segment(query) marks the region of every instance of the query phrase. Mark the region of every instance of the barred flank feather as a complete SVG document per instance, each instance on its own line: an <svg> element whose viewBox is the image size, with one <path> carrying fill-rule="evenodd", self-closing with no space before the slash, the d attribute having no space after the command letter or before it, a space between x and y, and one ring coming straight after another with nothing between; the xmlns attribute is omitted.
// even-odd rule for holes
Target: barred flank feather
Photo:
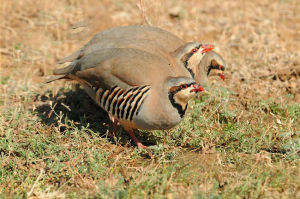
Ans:
<svg viewBox="0 0 300 199"><path fill-rule="evenodd" d="M134 87L126 90L121 88L117 86L113 86L110 90L104 90L100 88L97 89L96 94L96 98L102 108L117 118L123 120L127 120L131 121L137 116L140 109L140 108L149 92L151 87L150 86L146 86Z"/></svg>

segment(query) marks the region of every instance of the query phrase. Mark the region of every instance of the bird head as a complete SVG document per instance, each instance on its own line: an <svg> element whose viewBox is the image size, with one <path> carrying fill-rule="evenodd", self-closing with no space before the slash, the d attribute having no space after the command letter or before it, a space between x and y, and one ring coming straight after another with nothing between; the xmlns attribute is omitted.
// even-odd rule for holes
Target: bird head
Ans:
<svg viewBox="0 0 300 199"><path fill-rule="evenodd" d="M167 80L168 86L168 90L169 88L168 95L169 99L172 105L177 109L180 114L185 112L188 102L191 99L198 93L204 91L204 88L196 83L194 79L186 77L174 77L176 78L171 78Z"/></svg>
<svg viewBox="0 0 300 199"><path fill-rule="evenodd" d="M224 73L226 64L222 57L218 54L217 53L212 51L213 52L211 52L207 54L206 55L208 59L207 62L208 62L206 67L207 73L207 77L211 71L211 70L215 69L220 71L219 75L222 80L226 79L225 78Z"/></svg>
<svg viewBox="0 0 300 199"><path fill-rule="evenodd" d="M226 64L223 58L217 53L213 51L210 51L206 53L205 54L198 65L194 69L195 73L196 73L195 77L195 81L198 83L203 84L207 81L207 78L210 74L212 70L218 71L218 74L222 80L225 80L225 76L224 73L226 66Z"/></svg>
<svg viewBox="0 0 300 199"><path fill-rule="evenodd" d="M176 57L182 62L184 66L190 73L193 78L195 77L195 73L194 69L200 62L207 52L213 50L213 46L208 44L202 44L198 42L189 42L177 49L174 53L175 57Z"/></svg>

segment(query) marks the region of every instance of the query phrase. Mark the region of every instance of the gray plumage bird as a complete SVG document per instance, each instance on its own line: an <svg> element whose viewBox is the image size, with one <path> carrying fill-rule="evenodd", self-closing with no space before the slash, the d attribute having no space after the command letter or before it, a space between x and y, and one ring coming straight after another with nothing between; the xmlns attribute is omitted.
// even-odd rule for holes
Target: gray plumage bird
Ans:
<svg viewBox="0 0 300 199"><path fill-rule="evenodd" d="M173 34L169 32L156 27L137 25L132 26L124 26L112 28L96 34L87 44L77 51L59 61L59 63L71 62L83 56L99 49L114 48L133 48L145 51L163 58L167 59L173 69L184 76L188 76L194 78L197 83L203 84L207 82L207 77L212 69L221 70L220 77L224 80L224 72L226 65L222 57L217 53L211 50L213 49L211 45L204 45L198 42L185 42Z"/></svg>
<svg viewBox="0 0 300 199"><path fill-rule="evenodd" d="M147 52L136 49L128 48L110 48L106 49L96 50L92 52L81 56L75 60L68 66L64 68L54 70L54 75L48 82L60 79L66 79L75 80L81 84L93 100L110 115L115 124L118 121L131 136L139 148L145 147L136 137L133 132L133 129L141 129L148 130L172 128L180 122L184 116L188 106L188 101L196 95L196 93L203 91L202 87L196 83L194 79L178 75L170 66L170 63L165 59Z"/></svg>

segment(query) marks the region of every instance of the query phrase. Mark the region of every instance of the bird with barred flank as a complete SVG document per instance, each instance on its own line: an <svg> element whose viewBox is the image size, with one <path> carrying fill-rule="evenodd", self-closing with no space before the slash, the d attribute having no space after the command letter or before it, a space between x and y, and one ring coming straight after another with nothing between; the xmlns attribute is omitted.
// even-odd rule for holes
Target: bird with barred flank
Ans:
<svg viewBox="0 0 300 199"><path fill-rule="evenodd" d="M58 62L59 64L75 60L84 55L100 49L111 48L132 48L139 49L164 58L169 61L174 71L184 76L193 77L197 83L203 84L207 82L207 77L212 69L218 70L222 71L219 74L224 81L224 72L226 65L222 57L217 53L213 51L213 47L210 45L203 45L198 42L185 42L173 34L169 32L156 27L139 25L135 25L131 26L124 26L112 28L96 34L89 42L80 49Z"/></svg>
<svg viewBox="0 0 300 199"><path fill-rule="evenodd" d="M112 48L94 51L79 58L74 61L68 66L64 68L54 70L54 75L48 82L60 79L68 79L78 81L84 88L90 97L116 121L118 121L130 135L139 148L146 148L136 137L133 132L133 129L155 130L156 129L168 129L173 127L181 121L185 114L188 105L188 101L198 93L204 90L200 85L196 84L195 80L189 77L178 76L169 66L169 62L167 60L144 51L128 48Z"/></svg>

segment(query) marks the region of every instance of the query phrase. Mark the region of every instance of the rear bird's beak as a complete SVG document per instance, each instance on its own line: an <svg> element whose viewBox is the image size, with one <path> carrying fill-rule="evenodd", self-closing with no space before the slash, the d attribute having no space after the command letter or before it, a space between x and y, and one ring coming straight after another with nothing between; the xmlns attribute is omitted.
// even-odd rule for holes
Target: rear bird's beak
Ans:
<svg viewBox="0 0 300 199"><path fill-rule="evenodd" d="M204 88L202 86L195 84L193 86L194 89L191 90L191 92L197 92L195 93L200 92L204 91Z"/></svg>
<svg viewBox="0 0 300 199"><path fill-rule="evenodd" d="M222 65L214 65L216 66L210 65L207 72L207 77L209 75L212 69L214 69L222 71L223 72L219 73L220 78L224 81L225 79L225 73L224 75L225 67Z"/></svg>
<svg viewBox="0 0 300 199"><path fill-rule="evenodd" d="M225 80L225 76L223 71L222 73L219 74L220 78L224 81Z"/></svg>
<svg viewBox="0 0 300 199"><path fill-rule="evenodd" d="M213 50L213 45L207 44L205 45L203 45L201 46L202 50L201 52L202 54L210 51Z"/></svg>
<svg viewBox="0 0 300 199"><path fill-rule="evenodd" d="M221 65L219 65L219 70L222 70L222 73L219 74L220 77L224 82L225 78L225 74L224 73L225 67Z"/></svg>

